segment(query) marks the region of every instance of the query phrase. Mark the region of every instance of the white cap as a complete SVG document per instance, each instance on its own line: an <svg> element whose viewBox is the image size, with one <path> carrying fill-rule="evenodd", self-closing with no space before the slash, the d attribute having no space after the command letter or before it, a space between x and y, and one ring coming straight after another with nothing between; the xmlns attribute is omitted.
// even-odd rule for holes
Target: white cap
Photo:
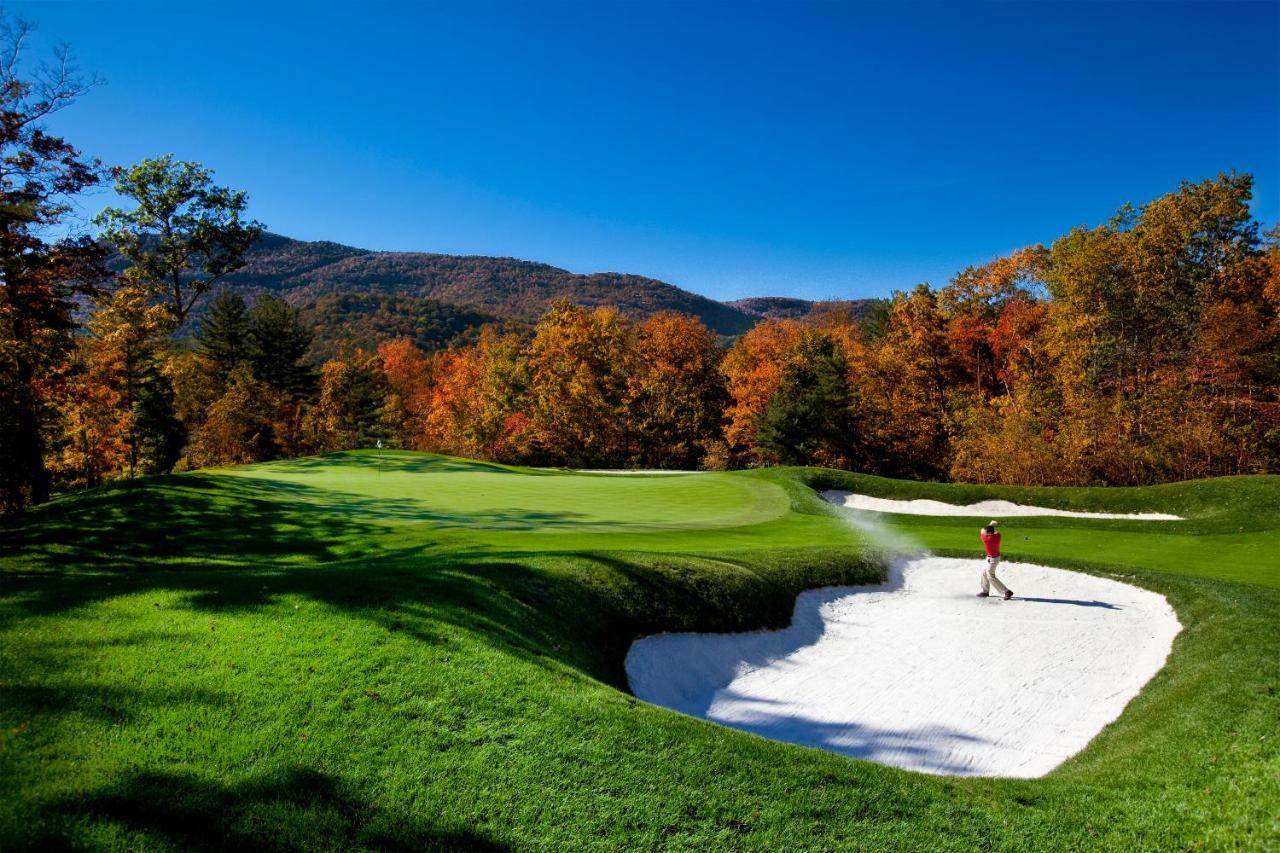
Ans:
<svg viewBox="0 0 1280 853"><path fill-rule="evenodd" d="M989 526L996 526L1000 524L1001 523L997 520L992 520L989 522Z"/></svg>

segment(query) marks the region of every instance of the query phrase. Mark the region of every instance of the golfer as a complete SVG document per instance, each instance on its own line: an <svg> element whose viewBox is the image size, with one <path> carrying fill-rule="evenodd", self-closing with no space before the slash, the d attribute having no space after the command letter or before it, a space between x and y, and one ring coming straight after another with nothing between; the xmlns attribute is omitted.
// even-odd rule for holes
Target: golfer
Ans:
<svg viewBox="0 0 1280 853"><path fill-rule="evenodd" d="M989 524L981 529L980 536L986 553L986 565L981 577L981 590L977 595L981 597L988 597L992 586L1003 595L1003 600L1009 600L1012 596L1012 591L1005 586L996 576L996 571L1001 559L1000 545L1001 541L1001 535L996 529L1000 522L992 519Z"/></svg>

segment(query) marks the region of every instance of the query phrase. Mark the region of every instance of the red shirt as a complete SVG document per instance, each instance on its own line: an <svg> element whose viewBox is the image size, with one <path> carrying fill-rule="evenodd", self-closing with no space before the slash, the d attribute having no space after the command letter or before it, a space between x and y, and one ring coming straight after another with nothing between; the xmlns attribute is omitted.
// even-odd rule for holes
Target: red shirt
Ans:
<svg viewBox="0 0 1280 853"><path fill-rule="evenodd" d="M1000 551L1001 534L997 532L989 535L985 530L981 532L981 539L985 548L986 555L990 557L1000 557Z"/></svg>

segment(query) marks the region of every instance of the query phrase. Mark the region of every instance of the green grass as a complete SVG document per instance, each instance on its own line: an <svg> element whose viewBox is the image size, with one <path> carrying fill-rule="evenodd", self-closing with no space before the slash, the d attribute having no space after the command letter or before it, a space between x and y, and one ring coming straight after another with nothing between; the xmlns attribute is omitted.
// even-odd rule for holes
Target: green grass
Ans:
<svg viewBox="0 0 1280 853"><path fill-rule="evenodd" d="M1001 489L905 483L820 471L778 470L662 477L624 477L523 470L419 454L355 453L139 481L55 500L0 536L0 848L556 848L789 849L1266 848L1280 839L1280 478L1236 478L1135 490ZM1185 627L1165 670L1084 752L1041 780L965 780L919 775L760 739L641 703L626 694L621 660L634 637L660 630L733 630L784 625L802 588L877 579L885 558L816 496L809 485L960 502L989 497L1084 509L1171 511L1189 518L1170 523L1017 518L1005 534L1009 555L1118 576L1168 595ZM894 516L893 528L939 551L974 553L975 521Z"/></svg>
<svg viewBox="0 0 1280 853"><path fill-rule="evenodd" d="M1094 564L1125 568L1139 568L1280 587L1280 476L1243 476L1139 488L1020 488L905 482L835 471L800 472L800 478L818 490L836 488L882 497L937 500L959 505L995 498L1050 508L1123 513L1159 511L1182 516L1184 521L1089 520L1054 517L1024 517L1004 520L1003 552L1012 560L1045 561L1067 566ZM892 515L892 527L937 553L960 555L973 552L977 528L989 519Z"/></svg>

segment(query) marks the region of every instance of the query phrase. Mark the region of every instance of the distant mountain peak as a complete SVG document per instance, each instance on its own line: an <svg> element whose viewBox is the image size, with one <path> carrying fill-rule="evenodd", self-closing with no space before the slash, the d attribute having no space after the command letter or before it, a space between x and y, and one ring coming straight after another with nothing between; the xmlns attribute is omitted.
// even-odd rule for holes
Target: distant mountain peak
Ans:
<svg viewBox="0 0 1280 853"><path fill-rule="evenodd" d="M299 241L270 232L250 251L247 266L224 281L236 289L276 292L295 304L310 304L323 295L363 291L428 299L512 319L535 320L555 300L564 298L589 307L611 305L628 315L645 316L665 309L697 316L710 328L725 336L739 335L758 322L758 318L739 309L652 278L631 274L608 272L577 274L543 263L511 258L417 252L372 251L326 241Z"/></svg>

